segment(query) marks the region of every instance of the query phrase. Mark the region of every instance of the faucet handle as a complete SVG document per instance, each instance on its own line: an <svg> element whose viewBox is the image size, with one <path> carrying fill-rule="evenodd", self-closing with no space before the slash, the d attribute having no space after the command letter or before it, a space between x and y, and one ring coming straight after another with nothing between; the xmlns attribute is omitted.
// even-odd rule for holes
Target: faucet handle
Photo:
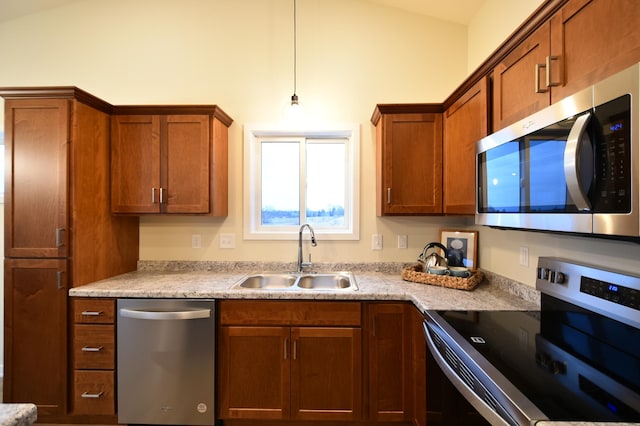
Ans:
<svg viewBox="0 0 640 426"><path fill-rule="evenodd" d="M309 252L308 257L308 262L303 262L302 261L301 266L304 270L304 268L309 268L313 265L311 259L311 255Z"/></svg>

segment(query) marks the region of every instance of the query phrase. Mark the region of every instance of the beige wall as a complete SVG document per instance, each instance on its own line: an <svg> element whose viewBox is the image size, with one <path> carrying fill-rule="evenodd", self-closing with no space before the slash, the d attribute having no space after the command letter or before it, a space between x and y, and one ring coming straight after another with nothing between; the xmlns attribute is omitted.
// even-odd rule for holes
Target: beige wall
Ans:
<svg viewBox="0 0 640 426"><path fill-rule="evenodd" d="M517 28L523 22L542 4L544 0L486 0L483 5L478 11L468 26L468 68L469 74L474 70L493 53L495 49L507 39Z"/></svg>
<svg viewBox="0 0 640 426"><path fill-rule="evenodd" d="M78 0L43 12L0 23L0 50L3 54L0 70L0 86L75 85L115 104L158 104L217 103L236 120L230 129L230 211L226 219L149 217L141 219L141 259L295 261L295 242L242 241L242 131L244 123L278 122L292 92L292 15L291 0ZM540 1L489 0L468 28L359 0L298 0L298 93L308 115L322 121L359 123L361 131L361 176L360 241L322 241L313 250L313 261L413 261L426 242L438 239L439 229L473 227L473 218L410 217L382 218L375 217L375 152L373 128L369 120L376 103L440 102L536 8ZM480 233L480 266L533 286L535 257L545 253L596 260L602 258L624 268L640 253L637 245L481 228ZM218 249L219 233L233 233L236 237L236 249ZM518 247L527 245L531 256L529 268L518 266ZM371 251L371 234L383 233L384 250ZM409 249L395 249L397 234L409 235ZM191 234L201 234L203 249L191 249Z"/></svg>
<svg viewBox="0 0 640 426"><path fill-rule="evenodd" d="M142 218L141 229L141 259L272 260L295 261L297 253L295 242L242 241L242 130L245 123L278 122L293 90L292 37L292 2L288 0L87 0L68 3L58 8L0 24L0 51L4 52L0 86L47 85L76 85L114 104L149 103L216 103L235 119L230 131L230 210L227 219L178 217ZM457 226L466 220L437 218L379 219L375 217L375 142L370 118L376 103L411 102L442 102L466 76L466 27L358 0L299 0L298 7L298 93L308 115L325 122L359 123L361 132L361 240L349 242L322 241L313 250L313 261L343 261L414 260L426 242L437 238L439 228ZM219 250L218 235L222 232L236 235L236 249ZM383 251L371 251L371 235L375 233L383 233L385 246ZM409 234L409 249L396 249L396 234ZM191 234L201 234L203 249L191 249Z"/></svg>

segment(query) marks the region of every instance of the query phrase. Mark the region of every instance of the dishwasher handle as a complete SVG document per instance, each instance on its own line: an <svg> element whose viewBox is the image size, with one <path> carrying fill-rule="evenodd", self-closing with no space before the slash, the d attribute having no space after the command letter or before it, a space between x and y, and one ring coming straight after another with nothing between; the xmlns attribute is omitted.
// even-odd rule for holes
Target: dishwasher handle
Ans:
<svg viewBox="0 0 640 426"><path fill-rule="evenodd" d="M120 315L123 317L146 320L184 320L210 318L211 316L211 309L188 310L180 311L151 311L127 309L120 309Z"/></svg>

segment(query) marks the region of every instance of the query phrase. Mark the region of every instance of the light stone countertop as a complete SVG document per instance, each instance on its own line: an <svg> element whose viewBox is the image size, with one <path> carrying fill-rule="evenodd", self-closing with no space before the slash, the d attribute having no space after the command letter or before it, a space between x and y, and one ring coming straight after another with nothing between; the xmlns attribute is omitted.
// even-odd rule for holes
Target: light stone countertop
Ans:
<svg viewBox="0 0 640 426"><path fill-rule="evenodd" d="M141 261L136 271L68 290L70 296L86 297L135 298L181 298L310 300L369 300L410 301L420 310L538 310L540 306L540 296L538 290L484 270L486 279L472 291L458 290L404 281L400 275L403 263L333 264L314 265L316 271L351 271L355 276L359 290L355 291L336 290L332 291L302 290L297 291L236 289L231 288L247 275L258 272L294 270L295 265L282 263L223 262ZM591 426L602 425L631 426L631 423L552 422L552 421L537 422L536 426Z"/></svg>
<svg viewBox="0 0 640 426"><path fill-rule="evenodd" d="M16 404L10 403L4 404L0 404L0 425L5 426L26 426L31 425L37 421L37 407L33 404Z"/></svg>
<svg viewBox="0 0 640 426"><path fill-rule="evenodd" d="M539 295L536 290L522 284L512 283L488 273L488 278L472 291L458 290L404 281L400 275L402 264L345 265L322 265L316 270L325 271L347 270L354 273L359 289L355 290L274 290L231 288L243 278L253 272L291 270L291 264L267 264L211 262L145 262L140 264L137 271L70 289L69 296L88 297L138 298L202 298L221 299L338 300L380 300L411 301L421 311L429 309L448 310L539 310Z"/></svg>

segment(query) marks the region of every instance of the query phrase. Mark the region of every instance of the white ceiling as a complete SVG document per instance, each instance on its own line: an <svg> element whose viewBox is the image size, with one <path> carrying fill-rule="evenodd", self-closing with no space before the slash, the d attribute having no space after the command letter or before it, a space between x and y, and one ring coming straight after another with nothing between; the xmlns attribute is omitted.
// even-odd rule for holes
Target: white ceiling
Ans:
<svg viewBox="0 0 640 426"><path fill-rule="evenodd" d="M417 13L460 24L467 25L478 10L486 0L364 0L390 7L402 9L410 12ZM0 0L0 21L7 20L42 10L55 7L76 0Z"/></svg>

